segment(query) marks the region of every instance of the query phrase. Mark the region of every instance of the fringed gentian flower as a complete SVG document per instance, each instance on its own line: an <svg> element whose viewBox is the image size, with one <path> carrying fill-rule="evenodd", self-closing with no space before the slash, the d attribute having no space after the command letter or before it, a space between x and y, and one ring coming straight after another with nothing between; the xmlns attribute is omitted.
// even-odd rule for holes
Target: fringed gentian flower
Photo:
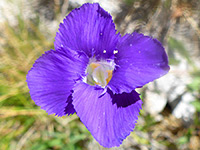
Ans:
<svg viewBox="0 0 200 150"><path fill-rule="evenodd" d="M99 6L96 2L95 4L86 4L72 11L63 21L59 26L59 30L55 38L55 50L48 51L37 60L27 75L27 81L31 97L38 106L49 114L54 114L61 117L62 116L76 113L95 139L104 147L110 147L119 146L122 142L130 133L134 129L142 103L138 93L134 89L140 88L146 84L164 75L169 71L168 60L167 56L160 42L147 36L134 32L121 37L120 33L117 34L115 28L111 15Z"/></svg>

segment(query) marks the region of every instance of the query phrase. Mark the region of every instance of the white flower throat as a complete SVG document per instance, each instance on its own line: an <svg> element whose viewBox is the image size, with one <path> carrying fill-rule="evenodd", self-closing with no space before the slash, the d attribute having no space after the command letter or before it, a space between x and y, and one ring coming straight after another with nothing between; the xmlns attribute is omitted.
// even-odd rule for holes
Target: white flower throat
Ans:
<svg viewBox="0 0 200 150"><path fill-rule="evenodd" d="M112 77L112 75L114 68L114 64L112 62L100 61L98 62L91 62L88 66L86 72L87 72L86 83L92 85L101 85L99 86L104 87L108 84Z"/></svg>

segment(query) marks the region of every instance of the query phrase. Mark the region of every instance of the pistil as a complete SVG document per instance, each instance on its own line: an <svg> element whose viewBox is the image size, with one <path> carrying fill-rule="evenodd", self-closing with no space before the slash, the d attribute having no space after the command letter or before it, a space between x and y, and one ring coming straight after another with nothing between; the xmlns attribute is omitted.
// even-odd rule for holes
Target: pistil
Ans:
<svg viewBox="0 0 200 150"><path fill-rule="evenodd" d="M108 84L112 77L112 72L113 74L114 67L111 63L103 61L98 61L100 62L91 62L88 66L86 72L87 70L87 73L86 82L91 85L101 85L99 86L104 87Z"/></svg>

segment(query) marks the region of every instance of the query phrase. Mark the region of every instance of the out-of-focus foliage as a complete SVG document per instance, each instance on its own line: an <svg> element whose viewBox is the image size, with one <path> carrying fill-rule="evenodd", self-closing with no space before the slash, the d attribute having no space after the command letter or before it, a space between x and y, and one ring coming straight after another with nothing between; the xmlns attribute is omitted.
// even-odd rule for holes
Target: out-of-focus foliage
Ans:
<svg viewBox="0 0 200 150"><path fill-rule="evenodd" d="M175 65L179 63L179 61L175 58L173 57L175 56L174 52L177 52L189 62L191 63L190 57L188 56L190 56L188 52L185 48L183 44L184 43L182 43L179 41L171 37L170 37L168 41L169 50L170 48L173 52L172 55L169 56L169 61L171 64L175 64Z"/></svg>
<svg viewBox="0 0 200 150"><path fill-rule="evenodd" d="M0 39L1 43L0 56L0 149L3 150L11 149L16 150L26 149L35 150L45 150L50 149L67 150L65 149L74 150L81 150L91 137L84 125L80 122L76 116L72 116L60 118L57 118L53 116L48 116L45 112L35 105L35 103L31 100L26 83L26 74L36 59L45 51L53 48L53 41L46 38L49 36L56 36L47 32L49 35L44 35L39 29L39 20L34 22L29 20L25 20L18 15L17 20L18 23L16 27L13 27L7 22L1 25L1 31Z"/></svg>
<svg viewBox="0 0 200 150"><path fill-rule="evenodd" d="M32 21L24 18L20 15L16 15L17 25L11 26L7 21L0 25L0 150L73 150L84 150L88 149L88 143L92 143L93 139L91 135L84 125L81 123L76 115L59 118L52 115L49 116L42 110L31 100L26 83L26 74L36 59L47 50L53 48L53 39L48 37L55 37L55 33L51 33L48 29L45 32L41 31L39 27L42 23L39 18ZM127 28L133 14L137 14L140 16L132 19L139 21L139 25L135 27L138 31L141 25L141 17L144 12L146 16L142 19L149 21L146 26L150 33L152 34L158 30L162 31L159 36L160 40L167 43L169 59L170 64L175 66L181 63L177 57L176 53L186 60L193 68L193 72L188 72L191 74L192 80L187 86L187 92L192 93L196 99L192 103L196 110L192 123L188 126L184 126L181 120L174 117L168 110L164 110L159 116L152 116L143 109L140 114L139 120L134 132L130 135L128 139L124 141L122 148L131 147L135 149L141 149L142 146L148 149L166 149L166 148L175 150L182 149L194 149L198 147L200 132L200 73L190 56L184 42L166 34L164 34L167 29L162 30L162 26L154 29L151 25L153 24L148 15L157 16L153 14L160 11L160 1L150 1L151 5L143 5L147 1L129 0L123 0L128 13L121 17L122 21L116 20L119 30L123 31ZM166 0L163 7L169 9L174 1ZM148 9L152 9L151 14L145 13ZM145 88L142 92L142 97L145 97ZM55 10L57 14L61 8L57 8ZM133 10L132 4L137 9ZM119 26L125 22L125 26ZM142 5L138 5L141 1ZM167 20L170 24L171 20ZM98 149L94 147L90 149ZM134 146L130 145L131 142Z"/></svg>

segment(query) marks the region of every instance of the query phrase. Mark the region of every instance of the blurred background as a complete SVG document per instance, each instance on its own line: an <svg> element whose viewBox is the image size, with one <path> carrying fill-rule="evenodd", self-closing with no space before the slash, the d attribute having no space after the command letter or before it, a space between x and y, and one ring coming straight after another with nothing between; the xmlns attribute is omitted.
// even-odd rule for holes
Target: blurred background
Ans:
<svg viewBox="0 0 200 150"><path fill-rule="evenodd" d="M0 150L92 150L105 149L96 142L76 115L59 118L52 115L48 116L44 111L34 104L30 97L26 82L26 74L36 59L47 50L54 48L53 43L59 24L63 19L73 8L81 6L84 2L97 2L112 15L117 29L122 35L136 31L152 36L162 42L168 54L171 68L170 72L165 76L151 83L140 89L141 97L144 103L135 129L119 148L111 148L118 150L196 150L200 149L200 0L68 0L0 0Z"/></svg>

